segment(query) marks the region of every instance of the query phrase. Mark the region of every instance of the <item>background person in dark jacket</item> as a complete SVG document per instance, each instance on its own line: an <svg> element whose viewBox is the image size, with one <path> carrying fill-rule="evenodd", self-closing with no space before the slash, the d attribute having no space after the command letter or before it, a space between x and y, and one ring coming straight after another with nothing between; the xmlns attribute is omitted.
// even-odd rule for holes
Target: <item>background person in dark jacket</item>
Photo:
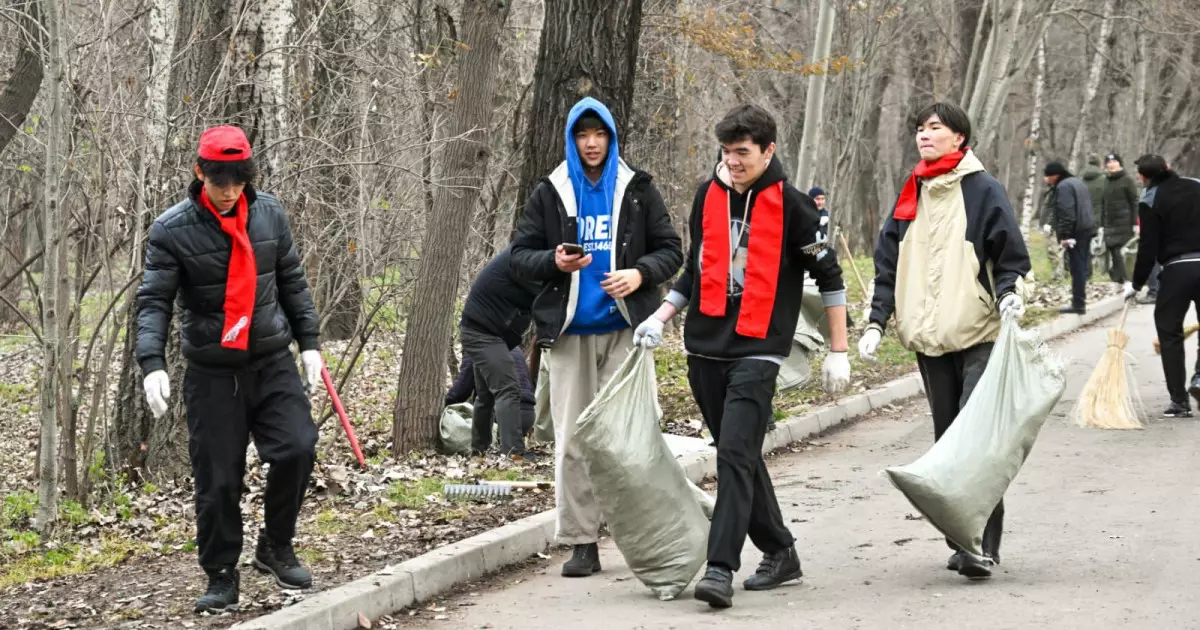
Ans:
<svg viewBox="0 0 1200 630"><path fill-rule="evenodd" d="M648 174L629 167L620 157L612 113L596 99L584 98L572 107L565 126L566 160L536 187L527 202L512 245L512 264L516 277L546 283L532 306L539 346L550 349L546 356L550 374L550 406L555 428L557 543L575 546L572 558L563 567L563 576L584 578L600 570L597 542L601 517L578 445L573 440L578 417L633 348L631 325L650 316L659 304L658 286L670 280L682 264L681 242L662 199ZM582 255L568 251L567 245L582 248Z"/></svg>
<svg viewBox="0 0 1200 630"><path fill-rule="evenodd" d="M500 450L503 454L521 456L525 454L524 436L527 431L524 421L522 399L527 388L529 403L528 427L532 426L533 394L524 357L520 350L522 337L530 322L532 303L539 287L534 283L514 279L511 267L511 249L505 249L489 262L474 281L465 303L460 324L460 336L464 355L463 370L469 365L473 371L476 399L473 408L473 451L484 454L491 446L493 433L493 418L499 425Z"/></svg>
<svg viewBox="0 0 1200 630"><path fill-rule="evenodd" d="M520 390L522 434L527 435L533 425L535 418L536 395L529 373L527 358L520 346L515 346L509 353L512 359L515 373ZM472 396L475 396L475 405L482 404L480 400L481 392L477 392L473 360L469 355L464 354L459 371L446 394L444 404L448 406L470 401Z"/></svg>
<svg viewBox="0 0 1200 630"><path fill-rule="evenodd" d="M1181 177L1169 168L1162 156L1144 155L1137 160L1138 171L1155 191L1152 203L1141 206L1141 239L1132 283L1125 289L1125 299L1132 299L1147 282L1156 263L1163 265L1159 277L1160 286L1155 311L1155 324L1160 342L1163 369L1171 402L1163 417L1192 417L1188 393L1200 403L1200 362L1189 385L1186 376L1183 323L1189 309L1195 305L1200 313L1200 180Z"/></svg>
<svg viewBox="0 0 1200 630"><path fill-rule="evenodd" d="M1109 154L1105 159L1105 168L1107 172L1101 206L1094 209L1099 216L1099 223L1104 235L1104 243L1109 259L1109 275L1114 282L1124 284L1129 281L1124 258L1120 250L1134 237L1137 220L1138 194L1136 185L1132 178L1123 168L1120 156L1116 154Z"/></svg>
<svg viewBox="0 0 1200 630"><path fill-rule="evenodd" d="M298 341L308 389L315 390L321 378L322 361L318 349L318 319L285 213L277 199L250 186L256 172L248 142L241 129L226 126L209 129L201 135L194 180L187 199L163 213L150 227L143 280L137 292L138 315L137 358L143 370L148 404L157 418L166 412L169 391L164 354L174 303L179 296L182 350L188 366L183 385L189 435L189 451L194 478L199 563L208 575L207 593L196 602L196 612L222 610L238 602L239 576L236 566L242 549L242 517L240 506L248 437L253 434L259 456L270 465L264 497L264 527L260 532L253 563L259 570L272 573L280 587L296 589L311 587L311 574L299 564L292 547L297 518L315 459L316 431L304 385L289 347L293 340Z"/></svg>
<svg viewBox="0 0 1200 630"><path fill-rule="evenodd" d="M724 154L711 179L697 189L689 220L691 244L683 273L658 311L639 325L635 337L642 346L656 347L661 341L664 324L684 308L690 308L683 334L688 355L688 378L695 400L717 444L718 495L709 536L706 574L695 586L695 597L721 609L732 605L732 576L740 567L741 552L747 537L764 553L762 564L744 583L746 590L767 590L803 575L794 540L781 514L761 450L768 424L773 418L772 399L781 362L788 356L800 314L805 272L811 273L819 286L831 330L830 349L821 372L826 391L835 395L850 382L845 321L846 298L841 269L820 228L819 215L811 199L786 183L786 172L775 153L777 127L772 115L757 106L744 105L731 110L715 127Z"/></svg>
<svg viewBox="0 0 1200 630"><path fill-rule="evenodd" d="M808 195L813 201L818 212L820 231L828 240L829 229L830 213L827 207L827 194L821 187L814 187L809 190Z"/></svg>
<svg viewBox="0 0 1200 630"><path fill-rule="evenodd" d="M1086 287L1090 262L1089 242L1096 232L1095 222L1090 199L1086 186L1077 178L1070 174L1060 162L1050 162L1044 167L1045 183L1053 189L1051 208L1053 215L1052 225L1058 241L1066 256L1072 278L1072 304L1059 312L1070 314L1084 314L1086 307Z"/></svg>

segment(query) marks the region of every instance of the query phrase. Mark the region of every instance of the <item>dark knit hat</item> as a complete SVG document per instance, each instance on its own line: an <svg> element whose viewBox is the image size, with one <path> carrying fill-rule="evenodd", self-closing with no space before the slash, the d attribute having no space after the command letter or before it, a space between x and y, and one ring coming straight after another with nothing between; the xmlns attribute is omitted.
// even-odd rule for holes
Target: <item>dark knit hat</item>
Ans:
<svg viewBox="0 0 1200 630"><path fill-rule="evenodd" d="M1105 156L1105 162L1111 161L1115 161L1123 165L1123 162L1119 154L1111 153Z"/></svg>
<svg viewBox="0 0 1200 630"><path fill-rule="evenodd" d="M826 193L822 188L818 187L812 187L808 193L809 197L814 199L818 196L824 196Z"/></svg>
<svg viewBox="0 0 1200 630"><path fill-rule="evenodd" d="M1057 161L1051 161L1044 168L1044 176L1050 176L1071 177L1070 173L1062 163Z"/></svg>

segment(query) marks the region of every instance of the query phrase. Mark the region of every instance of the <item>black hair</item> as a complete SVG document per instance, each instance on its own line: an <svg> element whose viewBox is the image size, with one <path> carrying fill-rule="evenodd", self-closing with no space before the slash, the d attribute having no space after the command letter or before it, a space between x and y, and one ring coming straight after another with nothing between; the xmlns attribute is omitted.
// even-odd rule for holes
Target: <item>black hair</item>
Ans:
<svg viewBox="0 0 1200 630"><path fill-rule="evenodd" d="M257 167L253 158L237 161L215 161L197 157L196 162L206 179L218 186L226 186L232 184L252 184L258 174Z"/></svg>
<svg viewBox="0 0 1200 630"><path fill-rule="evenodd" d="M942 123L953 132L964 135L964 140L957 149L961 150L969 145L971 138L971 124L968 114L960 107L950 102L935 102L919 110L911 121L912 128L914 132L932 116L936 115Z"/></svg>
<svg viewBox="0 0 1200 630"><path fill-rule="evenodd" d="M748 138L764 151L777 140L777 125L775 119L764 108L751 104L744 104L736 107L728 112L717 124L715 128L715 135L721 144L735 143Z"/></svg>
<svg viewBox="0 0 1200 630"><path fill-rule="evenodd" d="M1147 154L1138 158L1135 162L1138 173L1147 179L1151 180L1162 175L1168 171L1168 167L1165 159L1161 155L1151 154Z"/></svg>
<svg viewBox="0 0 1200 630"><path fill-rule="evenodd" d="M585 130L598 129L602 129L607 132L611 133L607 125L599 115L592 110L588 110L580 115L572 129L572 133L575 134Z"/></svg>

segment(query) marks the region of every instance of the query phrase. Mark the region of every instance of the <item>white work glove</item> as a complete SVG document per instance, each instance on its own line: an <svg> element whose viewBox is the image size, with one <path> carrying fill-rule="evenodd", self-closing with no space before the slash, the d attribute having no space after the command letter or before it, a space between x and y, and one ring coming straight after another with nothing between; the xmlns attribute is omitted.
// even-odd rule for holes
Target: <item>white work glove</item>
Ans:
<svg viewBox="0 0 1200 630"><path fill-rule="evenodd" d="M1123 299L1127 301L1134 299L1138 293L1130 282L1126 282L1124 285Z"/></svg>
<svg viewBox="0 0 1200 630"><path fill-rule="evenodd" d="M1044 234L1049 235L1052 233L1052 226L1049 224L1045 224L1042 226L1042 230Z"/></svg>
<svg viewBox="0 0 1200 630"><path fill-rule="evenodd" d="M161 418L167 412L170 395L169 375L163 370L156 370L146 376L143 383L148 405L155 419Z"/></svg>
<svg viewBox="0 0 1200 630"><path fill-rule="evenodd" d="M836 395L843 391L850 382L851 370L847 352L829 352L824 360L822 368L822 382L824 391L831 395Z"/></svg>
<svg viewBox="0 0 1200 630"><path fill-rule="evenodd" d="M301 353L301 361L303 368L306 391L311 394L317 390L322 380L322 369L324 365L322 358L318 350L306 350Z"/></svg>
<svg viewBox="0 0 1200 630"><path fill-rule="evenodd" d="M829 222L829 217L827 216L821 216L819 220L819 225L822 226L826 226Z"/></svg>
<svg viewBox="0 0 1200 630"><path fill-rule="evenodd" d="M633 341L635 345L648 349L654 349L661 345L662 341L664 326L664 322L653 316L651 316L641 323L634 332Z"/></svg>
<svg viewBox="0 0 1200 630"><path fill-rule="evenodd" d="M1063 241L1065 249L1073 249L1077 244L1077 239L1068 239Z"/></svg>
<svg viewBox="0 0 1200 630"><path fill-rule="evenodd" d="M1009 293L1002 298L999 307L1000 314L1003 319L1011 318L1018 321L1024 314L1026 309L1023 299L1014 293Z"/></svg>
<svg viewBox="0 0 1200 630"><path fill-rule="evenodd" d="M882 339L882 333L878 328L870 327L863 333L859 343L859 350L860 358L866 361L873 363L877 361L876 354Z"/></svg>

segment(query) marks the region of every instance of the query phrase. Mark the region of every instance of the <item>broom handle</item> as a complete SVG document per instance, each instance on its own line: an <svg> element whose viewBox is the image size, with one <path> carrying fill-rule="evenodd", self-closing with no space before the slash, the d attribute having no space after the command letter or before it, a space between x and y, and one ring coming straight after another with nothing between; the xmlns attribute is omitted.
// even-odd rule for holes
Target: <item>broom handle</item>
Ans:
<svg viewBox="0 0 1200 630"><path fill-rule="evenodd" d="M856 265L847 240L842 232L838 229L838 235L846 254L849 265L853 270L864 296L863 299L869 303L872 297L868 293L867 286Z"/></svg>
<svg viewBox="0 0 1200 630"><path fill-rule="evenodd" d="M1126 301L1124 306L1122 312L1120 323L1119 330L1124 330L1126 322L1129 309L1129 303L1130 302Z"/></svg>

